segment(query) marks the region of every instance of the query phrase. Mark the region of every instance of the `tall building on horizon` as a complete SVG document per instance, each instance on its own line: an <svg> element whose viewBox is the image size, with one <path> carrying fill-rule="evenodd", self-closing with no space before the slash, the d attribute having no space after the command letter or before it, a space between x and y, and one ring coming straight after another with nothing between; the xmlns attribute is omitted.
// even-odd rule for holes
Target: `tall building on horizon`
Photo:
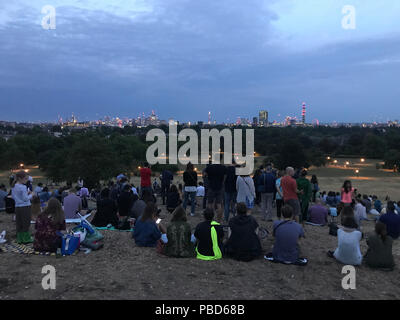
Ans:
<svg viewBox="0 0 400 320"><path fill-rule="evenodd" d="M264 127L268 126L268 111L264 110L260 110L262 111L259 111L259 124L260 126L264 126Z"/></svg>
<svg viewBox="0 0 400 320"><path fill-rule="evenodd" d="M303 102L302 107L302 122L303 126L305 124L306 108L306 104L307 103Z"/></svg>

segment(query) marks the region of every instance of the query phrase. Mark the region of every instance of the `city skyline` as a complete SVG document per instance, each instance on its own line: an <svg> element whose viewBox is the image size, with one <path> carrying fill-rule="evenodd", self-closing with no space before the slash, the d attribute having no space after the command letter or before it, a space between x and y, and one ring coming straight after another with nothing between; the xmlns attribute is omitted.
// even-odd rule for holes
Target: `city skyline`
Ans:
<svg viewBox="0 0 400 320"><path fill-rule="evenodd" d="M345 29L342 25L344 6L349 4L344 0L302 1L285 0L240 2L227 0L215 1L146 0L125 2L119 1L111 5L90 0L41 0L35 1L21 0L16 3L6 2L0 3L0 47L0 106L2 120L23 122L52 121L60 115L76 114L83 122L106 116L135 117L140 113L155 110L161 119L173 118L183 122L199 120L209 122L207 113L211 111L213 119L219 123L236 121L237 117L251 119L262 109L268 110L270 120L284 121L286 116L301 118L301 104L306 101L308 121L352 123L365 122L384 122L400 118L399 95L397 85L400 68L400 58L397 54L400 48L400 1L388 0L383 4L370 0L352 0L357 17L355 29ZM42 25L42 8L47 5L55 6L57 19L55 29L45 30Z"/></svg>

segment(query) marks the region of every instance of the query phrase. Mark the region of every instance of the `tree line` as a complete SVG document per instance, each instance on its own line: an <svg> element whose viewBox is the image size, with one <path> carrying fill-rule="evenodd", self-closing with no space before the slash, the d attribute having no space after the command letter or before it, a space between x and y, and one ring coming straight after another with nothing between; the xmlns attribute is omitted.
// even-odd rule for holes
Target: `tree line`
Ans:
<svg viewBox="0 0 400 320"><path fill-rule="evenodd" d="M147 148L152 142L145 142L146 133L153 127L142 128L128 127L123 128L105 127L90 129L73 130L56 126L49 128L44 128L37 126L33 128L18 127L14 128L0 127L0 134L6 132L15 134L7 140L0 138L0 169L5 170L16 169L21 162L28 165L38 165L48 178L55 182L74 181L80 177L84 179L89 186L93 186L100 181L109 179L122 172L129 173L137 173L138 167L145 162ZM323 166L328 155L333 157L346 156L361 157L384 160L386 168L392 169L400 166L400 128L381 128L341 127L337 128L327 127L293 127L277 128L255 128L255 153L266 157L266 162L271 161L279 168L283 168L289 165L296 167ZM166 165L155 165L153 171L162 171ZM179 167L172 165L168 165L169 170L177 171ZM200 133L201 127L190 127ZM53 136L55 131L61 133L60 137ZM221 140L221 150L225 149ZM168 132L168 127L161 128ZM216 126L219 130L225 128ZM186 142L179 142L180 146Z"/></svg>

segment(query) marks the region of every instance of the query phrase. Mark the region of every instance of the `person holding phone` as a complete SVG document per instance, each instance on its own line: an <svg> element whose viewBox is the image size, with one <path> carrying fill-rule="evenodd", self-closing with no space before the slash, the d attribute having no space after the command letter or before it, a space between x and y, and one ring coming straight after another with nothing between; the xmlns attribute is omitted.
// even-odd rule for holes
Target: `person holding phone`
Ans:
<svg viewBox="0 0 400 320"><path fill-rule="evenodd" d="M132 235L135 240L136 245L143 247L156 247L158 242L166 232L165 227L161 223L158 216L159 212L157 206L152 202L148 202L144 211L143 215L137 219L134 228Z"/></svg>

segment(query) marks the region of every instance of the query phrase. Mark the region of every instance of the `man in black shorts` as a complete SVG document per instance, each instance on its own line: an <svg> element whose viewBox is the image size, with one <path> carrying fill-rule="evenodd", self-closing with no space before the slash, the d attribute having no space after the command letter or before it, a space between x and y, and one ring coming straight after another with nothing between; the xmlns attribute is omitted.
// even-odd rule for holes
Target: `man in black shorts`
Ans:
<svg viewBox="0 0 400 320"><path fill-rule="evenodd" d="M223 191L224 180L226 175L227 170L225 166L221 164L210 164L205 170L205 174L208 179L209 189L208 187L207 201L208 199L207 207L213 209L216 207L217 218L217 222L222 223L222 217L223 213L222 209Z"/></svg>

